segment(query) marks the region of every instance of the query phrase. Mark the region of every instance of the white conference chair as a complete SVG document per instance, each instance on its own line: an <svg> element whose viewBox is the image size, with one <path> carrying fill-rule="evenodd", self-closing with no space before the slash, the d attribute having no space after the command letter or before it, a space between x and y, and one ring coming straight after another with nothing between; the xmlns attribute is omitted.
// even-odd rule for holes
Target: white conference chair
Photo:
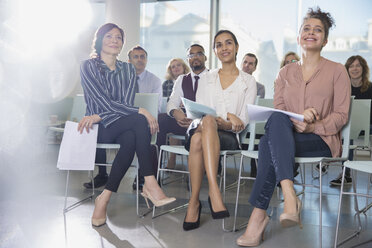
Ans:
<svg viewBox="0 0 372 248"><path fill-rule="evenodd" d="M157 119L158 107L158 94L152 93L137 93L135 97L134 106L141 107L146 109ZM92 199L95 191L93 176L93 171L89 172L92 183L92 194L85 198L74 203L67 207L68 190L69 182L69 177L70 171L67 171L66 187L65 192L65 202L63 211L65 213L78 206L87 200ZM85 115L86 105L83 95L78 95L74 100L73 109L71 115L71 119L79 121ZM152 211L150 210L143 214L139 214L139 206L138 173L138 161L136 164L136 178L137 182L136 197L136 207L137 215L142 217ZM115 152L120 148L120 144L109 144L97 143L97 148L101 149L105 149L111 152ZM157 153L158 153L158 149L156 145L156 140L157 134L153 134L151 141L151 145L155 145ZM111 166L112 162L111 161L105 164L95 164L102 166ZM52 128L56 131L63 132L63 128Z"/></svg>
<svg viewBox="0 0 372 248"><path fill-rule="evenodd" d="M366 199L372 198L372 194L369 194L370 185L370 181L372 173L372 161L346 161L344 165L342 176L341 190L340 190L338 210L336 229L334 244L334 248L343 244L361 233L362 229L361 219L360 216L360 212L365 214L365 210L360 210L358 206L358 201L357 197L359 196L368 198ZM357 230L343 240L338 243L338 235L340 220L341 211L342 199L344 195L350 195L354 196L354 206L357 218L358 227ZM356 187L357 183L357 172L368 173L369 175L369 179L367 182L368 186L367 187L367 194L357 193ZM345 173L347 167L351 170L353 188L353 192L344 192L344 187ZM358 247L356 245L352 247Z"/></svg>
<svg viewBox="0 0 372 248"><path fill-rule="evenodd" d="M347 124L343 128L341 132L342 137L343 141L342 149L342 153L341 157L336 158L328 157L296 157L295 162L299 163L302 167L306 164L319 164L320 172L323 166L327 166L334 163L341 163L347 160L349 151L350 141L350 132L351 122L352 122L350 117L353 110L353 101L354 97L351 97L350 105L349 118ZM319 246L322 247L322 173L319 173L319 185L307 184L305 182L305 178L303 178L303 182L301 185L305 187L312 187L319 188ZM248 151L242 151L241 163L242 163L243 157L247 157L251 158L258 159L258 151L253 151L253 148L251 148L251 141ZM239 198L239 190L237 191L236 206L235 205L237 211L238 200ZM239 172L239 179L252 179L245 177L241 177L241 169ZM250 132L255 132L253 124ZM234 220L234 230L236 230L236 220Z"/></svg>

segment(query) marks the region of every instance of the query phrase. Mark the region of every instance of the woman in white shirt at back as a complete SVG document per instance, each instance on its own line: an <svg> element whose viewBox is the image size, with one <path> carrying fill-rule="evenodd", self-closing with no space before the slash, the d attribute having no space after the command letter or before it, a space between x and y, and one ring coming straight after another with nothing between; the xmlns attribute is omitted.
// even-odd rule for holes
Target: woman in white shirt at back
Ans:
<svg viewBox="0 0 372 248"><path fill-rule="evenodd" d="M187 211L183 225L185 231L198 228L200 224L201 203L199 199L199 195L204 172L206 172L209 185L209 194L208 201L213 219L221 219L229 216L229 212L224 205L217 181L218 165L220 150L232 150L239 149L239 144L236 133L241 132L248 123L248 117L246 109L247 104L254 104L257 92L256 83L252 76L238 69L236 65L236 57L239 46L236 37L231 31L225 30L220 30L215 36L213 45L215 54L221 62L222 68L208 72L200 78L198 89L196 95L196 102L206 105L215 109L218 117L208 115L193 121L188 130L185 148L190 151L189 158L189 167L192 191Z"/></svg>

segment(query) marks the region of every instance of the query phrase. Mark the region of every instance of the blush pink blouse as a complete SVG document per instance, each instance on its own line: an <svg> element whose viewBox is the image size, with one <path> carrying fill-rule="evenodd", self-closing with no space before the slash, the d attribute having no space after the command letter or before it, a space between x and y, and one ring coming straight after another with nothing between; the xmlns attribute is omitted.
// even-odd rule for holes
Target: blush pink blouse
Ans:
<svg viewBox="0 0 372 248"><path fill-rule="evenodd" d="M320 120L315 122L315 128L314 133L320 136L330 148L333 157L337 157L341 155L342 151L341 136L340 132L343 126L347 123L350 103L350 80L347 72L345 68L342 64L333 62L324 58L322 58L315 71L308 81L304 82L300 62L289 64L281 69L275 83L274 104L275 108L302 114L305 109L313 107L320 116Z"/></svg>

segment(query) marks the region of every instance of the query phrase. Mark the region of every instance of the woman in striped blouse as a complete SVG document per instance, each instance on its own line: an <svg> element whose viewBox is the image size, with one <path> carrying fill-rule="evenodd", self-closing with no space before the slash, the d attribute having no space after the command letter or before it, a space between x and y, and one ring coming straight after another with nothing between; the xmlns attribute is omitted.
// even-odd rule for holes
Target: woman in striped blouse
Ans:
<svg viewBox="0 0 372 248"><path fill-rule="evenodd" d="M99 124L98 137L98 143L120 143L120 148L115 159L104 191L96 198L92 221L92 226L99 226L106 223L106 208L112 193L117 191L121 180L131 164L135 153L137 154L141 172L145 179L142 195L145 199L149 199L158 207L172 202L176 199L166 197L157 182L153 173L151 159L151 149L150 145L151 135L158 131L158 124L156 119L145 109L133 106L137 85L135 69L133 65L117 60L117 57L121 50L124 42L124 31L115 24L108 23L98 28L93 41L91 58L81 63L81 81L87 106L86 115L79 123L78 129L81 133L85 127L88 132L94 123ZM106 162L105 153L97 153L96 162Z"/></svg>

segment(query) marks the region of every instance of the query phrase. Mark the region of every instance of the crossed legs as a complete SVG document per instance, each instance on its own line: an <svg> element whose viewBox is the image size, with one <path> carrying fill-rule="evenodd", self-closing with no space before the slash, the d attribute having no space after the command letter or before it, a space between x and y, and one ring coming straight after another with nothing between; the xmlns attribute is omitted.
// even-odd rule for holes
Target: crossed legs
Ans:
<svg viewBox="0 0 372 248"><path fill-rule="evenodd" d="M222 196L218 186L217 179L218 164L220 149L220 144L217 129L217 125L213 116L205 116L196 130L191 139L189 161L189 167L191 182L191 195L185 221L188 222L194 222L198 219L199 196L204 172L206 172L209 186L209 194L213 208L215 212L226 210L222 200Z"/></svg>

